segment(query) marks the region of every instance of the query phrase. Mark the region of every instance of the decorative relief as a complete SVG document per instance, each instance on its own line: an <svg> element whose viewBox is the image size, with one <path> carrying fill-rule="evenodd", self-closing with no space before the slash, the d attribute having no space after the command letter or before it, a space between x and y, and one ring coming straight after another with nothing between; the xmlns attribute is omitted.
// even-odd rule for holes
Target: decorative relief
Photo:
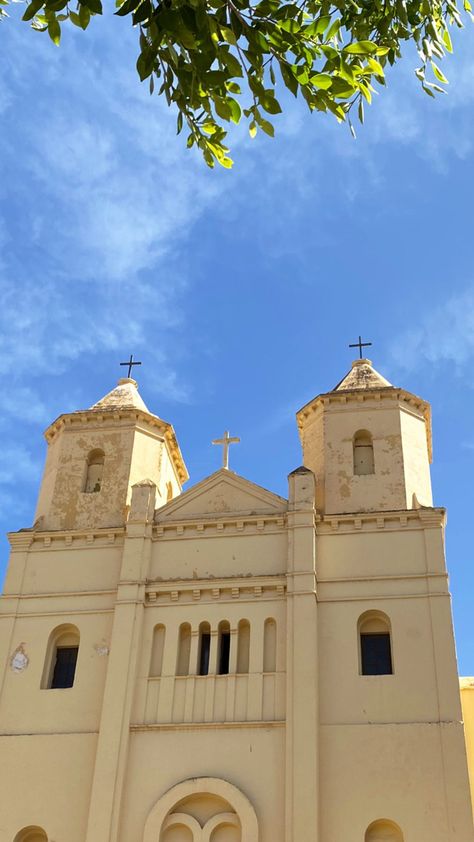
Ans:
<svg viewBox="0 0 474 842"><path fill-rule="evenodd" d="M26 643L21 643L17 648L12 655L10 659L10 666L11 670L15 673L21 673L28 667L29 663L29 658L24 649Z"/></svg>

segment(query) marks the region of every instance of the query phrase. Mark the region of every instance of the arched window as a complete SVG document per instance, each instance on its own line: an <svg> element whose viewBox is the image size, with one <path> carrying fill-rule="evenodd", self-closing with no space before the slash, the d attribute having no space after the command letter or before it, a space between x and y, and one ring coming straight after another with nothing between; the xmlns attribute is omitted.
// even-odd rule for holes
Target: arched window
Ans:
<svg viewBox="0 0 474 842"><path fill-rule="evenodd" d="M176 674L179 676L184 676L189 674L190 653L191 645L191 627L189 623L182 623L179 630L178 651Z"/></svg>
<svg viewBox="0 0 474 842"><path fill-rule="evenodd" d="M202 676L204 675L208 675L209 671L210 652L211 636L209 623L204 622L199 625L199 639L198 662L198 674Z"/></svg>
<svg viewBox="0 0 474 842"><path fill-rule="evenodd" d="M270 618L265 621L264 628L264 636L263 673L276 672L276 623L274 619Z"/></svg>
<svg viewBox="0 0 474 842"><path fill-rule="evenodd" d="M230 645L231 639L229 622L225 621L219 622L218 633L218 674L225 675L229 673L230 653Z"/></svg>
<svg viewBox="0 0 474 842"><path fill-rule="evenodd" d="M240 620L238 627L237 663L237 673L244 674L249 672L250 633L250 623L246 620Z"/></svg>
<svg viewBox="0 0 474 842"><path fill-rule="evenodd" d="M14 842L48 842L48 838L44 830L39 827L35 826L30 826L20 831L15 837Z"/></svg>
<svg viewBox="0 0 474 842"><path fill-rule="evenodd" d="M87 467L84 488L84 493L89 493L100 492L101 488L104 464L104 451L97 449L90 452L87 461Z"/></svg>
<svg viewBox="0 0 474 842"><path fill-rule="evenodd" d="M404 842L402 832L399 826L390 820L382 819L371 823L366 832L364 842Z"/></svg>
<svg viewBox="0 0 474 842"><path fill-rule="evenodd" d="M391 634L389 618L381 612L375 611L370 611L364 613L358 620L358 631L360 651L360 674L365 675L385 675L393 673L392 660Z"/></svg>
<svg viewBox="0 0 474 842"><path fill-rule="evenodd" d="M373 444L372 435L367 430L360 430L355 435L353 441L353 453L354 475L365 475L374 474L375 470Z"/></svg>
<svg viewBox="0 0 474 842"><path fill-rule="evenodd" d="M63 689L72 687L74 683L80 639L79 631L75 625L61 625L51 633L47 649L42 685L44 689Z"/></svg>
<svg viewBox="0 0 474 842"><path fill-rule="evenodd" d="M163 655L165 638L165 626L161 624L154 627L152 648L150 664L150 670L149 675L152 677L157 677L161 676L162 672Z"/></svg>

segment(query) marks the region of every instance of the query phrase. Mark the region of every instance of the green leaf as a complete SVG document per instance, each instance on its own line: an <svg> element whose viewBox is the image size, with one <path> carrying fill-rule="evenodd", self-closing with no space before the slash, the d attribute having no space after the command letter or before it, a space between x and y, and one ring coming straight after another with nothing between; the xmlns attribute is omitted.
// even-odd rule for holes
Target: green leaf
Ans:
<svg viewBox="0 0 474 842"><path fill-rule="evenodd" d="M80 20L82 29L85 30L89 24L91 15L90 11L87 6L80 4L79 9L78 16Z"/></svg>
<svg viewBox="0 0 474 842"><path fill-rule="evenodd" d="M260 128L270 137L274 137L275 133L274 126L269 122L262 118L260 118L259 123Z"/></svg>
<svg viewBox="0 0 474 842"><path fill-rule="evenodd" d="M234 46L237 44L237 40L233 30L226 26L220 25L220 32L221 30L222 39L226 41L230 44Z"/></svg>
<svg viewBox="0 0 474 842"><path fill-rule="evenodd" d="M156 57L154 51L151 49L146 49L138 57L136 65L139 76L141 81L143 81L151 75Z"/></svg>
<svg viewBox="0 0 474 842"><path fill-rule="evenodd" d="M80 18L78 14L72 11L69 12L69 17L72 23L76 26L82 28L82 24Z"/></svg>
<svg viewBox="0 0 474 842"><path fill-rule="evenodd" d="M312 37L324 33L330 23L331 19L330 15L324 15L319 18L305 28L305 35Z"/></svg>
<svg viewBox="0 0 474 842"><path fill-rule="evenodd" d="M222 59L231 75L237 77L243 77L243 72L241 64L239 60L230 52L220 53Z"/></svg>
<svg viewBox="0 0 474 842"><path fill-rule="evenodd" d="M44 0L33 0L28 6L22 18L23 21L28 21L32 19L42 7L44 4Z"/></svg>
<svg viewBox="0 0 474 842"><path fill-rule="evenodd" d="M363 100L361 99L359 100L358 111L358 116L361 123L362 125L364 122L364 109Z"/></svg>
<svg viewBox="0 0 474 842"><path fill-rule="evenodd" d="M124 16L136 10L140 4L141 0L126 0L118 9L115 13L115 15L120 16Z"/></svg>
<svg viewBox="0 0 474 842"><path fill-rule="evenodd" d="M260 103L265 110L266 111L271 114L276 114L281 113L282 109L278 101L276 100L272 91L267 90L262 94L260 96Z"/></svg>
<svg viewBox="0 0 474 842"><path fill-rule="evenodd" d="M54 16L49 19L48 24L48 33L52 41L58 46L60 45L61 31L60 25L55 16Z"/></svg>
<svg viewBox="0 0 474 842"><path fill-rule="evenodd" d="M282 60L279 63L280 67L280 71L285 85L294 95L296 98L298 89L298 83L292 72L286 62Z"/></svg>
<svg viewBox="0 0 474 842"><path fill-rule="evenodd" d="M256 136L257 132L257 126L255 122L256 121L252 121L249 126L249 133L251 138L253 138Z"/></svg>
<svg viewBox="0 0 474 842"><path fill-rule="evenodd" d="M340 19L336 19L331 25L327 33L326 34L326 41L330 41L331 39L337 35L341 26L341 21Z"/></svg>
<svg viewBox="0 0 474 842"><path fill-rule="evenodd" d="M214 106L217 114L223 119L227 121L230 121L232 117L232 110L230 106L227 101L219 97L214 97Z"/></svg>
<svg viewBox="0 0 474 842"><path fill-rule="evenodd" d="M377 44L370 41L360 41L347 45L349 46L344 47L344 52L349 54L358 55L368 55L372 53L377 53L378 49Z"/></svg>
<svg viewBox="0 0 474 842"><path fill-rule="evenodd" d="M239 103L235 99L228 97L226 101L230 107L231 111L231 121L237 124L240 122L242 112Z"/></svg>
<svg viewBox="0 0 474 842"><path fill-rule="evenodd" d="M448 80L434 61L431 61L431 66L434 74L437 79L444 84L449 84Z"/></svg>
<svg viewBox="0 0 474 842"><path fill-rule="evenodd" d="M327 90L331 87L333 79L329 74L324 73L316 74L310 78L311 83L317 87L321 89Z"/></svg>
<svg viewBox="0 0 474 842"><path fill-rule="evenodd" d="M87 6L89 10L95 14L102 14L103 12L101 0L80 0L81 4Z"/></svg>

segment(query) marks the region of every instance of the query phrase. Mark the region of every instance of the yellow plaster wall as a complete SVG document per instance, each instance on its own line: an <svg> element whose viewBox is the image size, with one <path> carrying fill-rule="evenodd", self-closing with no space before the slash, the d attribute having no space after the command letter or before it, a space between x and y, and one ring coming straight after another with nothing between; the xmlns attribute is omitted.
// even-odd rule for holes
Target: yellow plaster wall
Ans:
<svg viewBox="0 0 474 842"><path fill-rule="evenodd" d="M423 506L433 506L429 460L426 444L426 422L421 412L402 405L400 415L404 468L406 487L406 508L413 508L413 494L415 494L418 501Z"/></svg>
<svg viewBox="0 0 474 842"><path fill-rule="evenodd" d="M474 678L463 678L460 680L461 696L462 712L464 723L464 729L467 755L471 790L471 798L474 809Z"/></svg>

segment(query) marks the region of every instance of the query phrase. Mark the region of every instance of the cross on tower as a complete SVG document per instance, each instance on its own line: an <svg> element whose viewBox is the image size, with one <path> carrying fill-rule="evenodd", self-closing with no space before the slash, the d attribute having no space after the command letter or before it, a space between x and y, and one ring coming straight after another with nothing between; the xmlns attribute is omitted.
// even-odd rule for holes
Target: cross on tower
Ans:
<svg viewBox="0 0 474 842"><path fill-rule="evenodd" d="M135 366L140 365L143 363L137 361L133 361L133 356L131 353L129 361L120 363L121 366L128 366L128 372L127 377L129 378L131 377L132 367Z"/></svg>
<svg viewBox="0 0 474 842"><path fill-rule="evenodd" d="M233 443L240 443L240 438L236 437L230 437L229 431L225 431L224 435L222 439L214 440L212 442L213 445L223 445L223 468L228 469L229 467L229 445Z"/></svg>
<svg viewBox="0 0 474 842"><path fill-rule="evenodd" d="M358 343L350 344L349 346L350 348L355 347L359 347L360 359L362 359L362 348L367 346L371 346L373 344L370 342L363 343L361 339L361 336L359 334L359 339Z"/></svg>

